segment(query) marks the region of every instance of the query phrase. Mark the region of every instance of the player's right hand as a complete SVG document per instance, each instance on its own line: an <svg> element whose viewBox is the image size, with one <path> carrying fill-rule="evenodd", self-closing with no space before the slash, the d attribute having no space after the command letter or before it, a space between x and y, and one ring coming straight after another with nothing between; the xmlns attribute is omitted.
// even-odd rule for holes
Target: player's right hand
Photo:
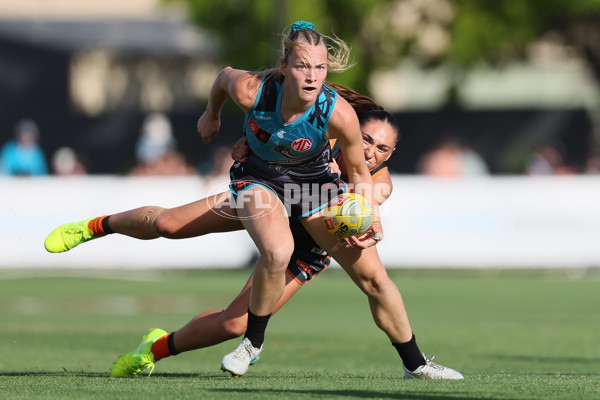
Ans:
<svg viewBox="0 0 600 400"><path fill-rule="evenodd" d="M365 233L359 237L353 236L343 239L346 243L345 247L348 248L352 247L361 249L365 249L376 245L384 238L382 226L380 221L375 221L370 229Z"/></svg>

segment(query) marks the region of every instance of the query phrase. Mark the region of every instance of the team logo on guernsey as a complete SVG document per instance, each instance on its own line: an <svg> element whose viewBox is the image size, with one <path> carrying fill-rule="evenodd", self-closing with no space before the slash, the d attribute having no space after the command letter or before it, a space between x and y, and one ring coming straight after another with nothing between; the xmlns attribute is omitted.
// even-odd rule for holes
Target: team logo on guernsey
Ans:
<svg viewBox="0 0 600 400"><path fill-rule="evenodd" d="M294 151L299 152L303 152L307 151L312 148L313 143L310 139L304 138L299 138L295 140L291 143L291 147Z"/></svg>
<svg viewBox="0 0 600 400"><path fill-rule="evenodd" d="M266 143L268 142L271 136L271 134L262 129L254 120L250 118L248 122L249 127L252 132L261 142Z"/></svg>

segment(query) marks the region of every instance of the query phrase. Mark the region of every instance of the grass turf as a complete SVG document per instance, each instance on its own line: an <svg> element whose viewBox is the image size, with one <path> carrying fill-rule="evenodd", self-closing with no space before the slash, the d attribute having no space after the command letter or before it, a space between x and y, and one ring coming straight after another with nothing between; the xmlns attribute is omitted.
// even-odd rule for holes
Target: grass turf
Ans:
<svg viewBox="0 0 600 400"><path fill-rule="evenodd" d="M108 378L108 371L119 354L134 349L148 328L161 327L168 331L177 329L200 311L225 307L246 281L249 270L222 271L106 272L87 276L74 274L0 272L0 399L123 399L128 398L229 399L334 398L403 399L600 399L600 317L600 271L583 271L575 275L559 271L427 271L391 270L390 275L402 292L419 345L428 355L436 354L436 361L463 372L465 381L421 381L401 379L401 364L387 337L373 324L365 297L340 270L329 270L304 287L270 322L261 361L242 378L233 379L218 369L221 357L237 345L237 340L160 361L151 377L142 376L122 379Z"/></svg>

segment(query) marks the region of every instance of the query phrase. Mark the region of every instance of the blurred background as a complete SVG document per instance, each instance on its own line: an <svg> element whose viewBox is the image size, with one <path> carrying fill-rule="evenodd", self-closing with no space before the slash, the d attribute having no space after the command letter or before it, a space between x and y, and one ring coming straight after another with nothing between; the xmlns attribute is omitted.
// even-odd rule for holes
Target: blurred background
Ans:
<svg viewBox="0 0 600 400"><path fill-rule="evenodd" d="M311 20L322 33L339 36L352 46L353 69L328 78L368 95L399 117L402 138L388 165L394 176L395 193L386 205L386 241L381 244L382 257L389 266L520 267L587 267L600 265L600 214L598 210L600 159L600 2L593 0L500 1L462 0L271 0L130 0L123 2L60 0L0 1L0 206L0 235L4 267L52 267L74 265L92 257L99 266L168 266L199 267L197 246L187 251L179 244L145 244L113 239L64 257L45 254L41 245L46 234L60 224L151 203L169 207L202 197L227 179L230 146L241 136L242 115L230 102L224 111L222 131L211 145L203 144L194 129L216 75L226 64L245 69L264 69L278 62L280 33L296 19ZM238 258L221 260L222 266L238 266L250 260L253 246L241 234ZM135 253L136 245L149 259L124 261L121 251ZM175 261L160 256L173 250L182 256ZM209 252L216 244L202 238ZM204 264L218 267L219 258Z"/></svg>

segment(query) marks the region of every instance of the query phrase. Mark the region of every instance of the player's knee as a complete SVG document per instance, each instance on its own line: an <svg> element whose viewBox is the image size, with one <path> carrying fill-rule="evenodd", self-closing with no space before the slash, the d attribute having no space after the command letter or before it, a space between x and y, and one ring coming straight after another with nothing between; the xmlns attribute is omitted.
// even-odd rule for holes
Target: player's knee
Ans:
<svg viewBox="0 0 600 400"><path fill-rule="evenodd" d="M366 294L370 297L379 297L385 294L388 289L390 284L393 284L387 274L384 272L382 273L377 273L367 276L360 276L361 279L359 285L362 290Z"/></svg>
<svg viewBox="0 0 600 400"><path fill-rule="evenodd" d="M173 238L178 228L175 221L169 213L161 211L156 217L153 224L153 228L158 235L165 238Z"/></svg>
<svg viewBox="0 0 600 400"><path fill-rule="evenodd" d="M243 318L236 318L230 320L224 321L222 325L222 332L226 339L233 339L241 336L245 334L247 328L247 324Z"/></svg>
<svg viewBox="0 0 600 400"><path fill-rule="evenodd" d="M287 266L293 252L293 248L288 248L285 246L277 246L273 248L265 251L260 255L265 259L268 272L279 273L284 270Z"/></svg>
<svg viewBox="0 0 600 400"><path fill-rule="evenodd" d="M142 230L147 234L149 238L155 237L160 235L155 226L157 220L164 210L164 208L156 206L148 206L143 208L139 215L139 223Z"/></svg>

